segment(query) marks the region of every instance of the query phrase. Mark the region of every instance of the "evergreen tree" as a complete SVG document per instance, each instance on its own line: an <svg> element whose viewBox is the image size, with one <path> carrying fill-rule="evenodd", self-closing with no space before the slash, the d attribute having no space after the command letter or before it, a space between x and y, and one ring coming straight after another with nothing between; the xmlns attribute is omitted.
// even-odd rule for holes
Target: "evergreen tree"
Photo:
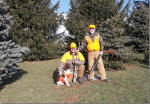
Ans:
<svg viewBox="0 0 150 104"><path fill-rule="evenodd" d="M22 57L23 55L28 53L29 51L29 49L27 48L19 46L21 45L16 45L10 38L8 34L9 32L9 28L10 30L12 22L11 20L12 16L10 14L9 16L8 10L9 8L4 1L5 0L2 0L0 3L0 14L1 12L0 17L0 85L7 79L12 77L12 75L14 75L17 71L16 69L18 68L18 64L22 61Z"/></svg>
<svg viewBox="0 0 150 104"><path fill-rule="evenodd" d="M118 69L125 69L123 65L125 63L129 63L130 60L130 63L135 56L135 54L133 57L134 52L132 50L133 47L129 47L125 45L129 40L129 38L125 32L126 28L125 29L126 25L126 21L125 21L123 16L120 14L118 14L113 17L109 19L108 19L102 23L100 27L102 27L99 30L103 38L104 42L104 49L109 50L107 49L111 49L115 50L115 52L114 54L110 54L109 56L109 54L104 57L105 62L105 66L109 68Z"/></svg>
<svg viewBox="0 0 150 104"><path fill-rule="evenodd" d="M13 19L14 23L10 32L10 35L13 40L23 46L25 46L29 47L31 51L30 54L24 59L31 60L43 60L57 57L59 55L60 51L59 45L55 45L54 47L54 42L57 37L55 34L58 27L59 21L59 17L55 11L58 8L59 2L54 6L51 5L51 0L7 0L7 2L10 6L10 12L14 17ZM57 49L55 48L58 48L59 49L55 52L53 51Z"/></svg>
<svg viewBox="0 0 150 104"><path fill-rule="evenodd" d="M128 20L128 27L126 31L127 32L129 37L130 37L130 41L125 45L129 46L133 46L133 51L137 52L137 54L142 54L144 55L143 59L142 57L138 60L141 61L142 61L145 56L145 61L149 62L148 61L149 57L148 58L149 54L149 37L148 33L149 29L148 30L149 20L148 11L149 7L145 5L142 5L142 7L138 9L135 9L132 14L130 18Z"/></svg>

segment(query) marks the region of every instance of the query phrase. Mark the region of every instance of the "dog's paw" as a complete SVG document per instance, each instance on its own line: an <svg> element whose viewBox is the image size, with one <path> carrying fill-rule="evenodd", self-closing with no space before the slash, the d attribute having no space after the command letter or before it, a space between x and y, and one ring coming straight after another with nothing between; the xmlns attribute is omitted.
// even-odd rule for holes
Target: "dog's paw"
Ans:
<svg viewBox="0 0 150 104"><path fill-rule="evenodd" d="M72 86L70 84L66 84L68 86Z"/></svg>
<svg viewBox="0 0 150 104"><path fill-rule="evenodd" d="M58 85L56 86L60 86L65 84L60 81L59 81L55 83Z"/></svg>

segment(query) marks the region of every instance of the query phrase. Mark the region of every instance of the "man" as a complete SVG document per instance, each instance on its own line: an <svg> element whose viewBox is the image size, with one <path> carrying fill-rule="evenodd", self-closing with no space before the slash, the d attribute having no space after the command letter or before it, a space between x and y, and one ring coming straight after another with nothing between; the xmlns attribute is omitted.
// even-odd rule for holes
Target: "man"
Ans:
<svg viewBox="0 0 150 104"><path fill-rule="evenodd" d="M88 69L90 73L89 75L88 73L88 81L94 80L95 79L94 76L94 71L91 71L93 65L99 54L101 54L102 57L103 54L103 41L99 34L99 32L98 34L95 30L95 25L89 25L89 32L86 34L85 38L86 46L88 53L88 66L89 64ZM108 82L110 81L106 78L106 74L104 66L102 59L102 58L101 56L100 59L98 61L98 66L97 64L98 70L98 71L100 75L102 81Z"/></svg>
<svg viewBox="0 0 150 104"><path fill-rule="evenodd" d="M73 41L70 45L70 51L67 52L62 56L61 61L58 68L59 76L59 78L63 77L63 75L64 69L66 65L70 67L70 69L74 70L74 65L78 66L77 67L77 72L78 70L77 77L78 77L77 80L81 85L83 82L83 80L82 79L85 67L84 65L85 59L83 55L76 49L76 45ZM69 79L69 83L71 83L73 78L73 77L72 75Z"/></svg>

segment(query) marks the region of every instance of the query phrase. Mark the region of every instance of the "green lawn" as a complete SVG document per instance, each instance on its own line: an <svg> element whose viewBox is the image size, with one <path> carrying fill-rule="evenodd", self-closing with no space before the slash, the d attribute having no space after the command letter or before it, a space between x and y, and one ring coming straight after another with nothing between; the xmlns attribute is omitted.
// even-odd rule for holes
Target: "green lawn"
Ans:
<svg viewBox="0 0 150 104"><path fill-rule="evenodd" d="M3 103L36 103L71 103L75 102L82 103L112 103L116 104L127 103L127 104L148 103L149 101L149 70L143 65L144 66L138 65L131 65L127 66L127 70L123 71L107 71L107 75L110 80L111 78L111 83L107 83L100 81L99 80L90 82L86 81L83 85L77 84L72 85L71 87L61 86L56 86L53 81L53 73L56 69L59 63L59 59L54 59L54 60L38 62L25 62L20 64L20 67L25 73L18 79L11 83L6 85L5 86L4 88L0 90L0 102Z"/></svg>

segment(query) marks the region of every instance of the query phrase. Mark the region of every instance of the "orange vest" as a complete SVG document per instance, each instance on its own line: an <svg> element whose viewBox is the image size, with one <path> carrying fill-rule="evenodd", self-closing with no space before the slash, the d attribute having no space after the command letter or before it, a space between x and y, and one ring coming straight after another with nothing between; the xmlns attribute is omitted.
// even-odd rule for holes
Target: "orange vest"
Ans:
<svg viewBox="0 0 150 104"><path fill-rule="evenodd" d="M61 81L63 84L65 82L64 77L60 77L59 76L58 81ZM71 74L67 74L64 73L66 76L68 80L71 76Z"/></svg>
<svg viewBox="0 0 150 104"><path fill-rule="evenodd" d="M100 46L99 41L100 43L100 37L98 33L96 36L95 35L93 41L91 37L87 35L85 38L87 44L87 48L88 52L93 51L99 51L100 50Z"/></svg>

